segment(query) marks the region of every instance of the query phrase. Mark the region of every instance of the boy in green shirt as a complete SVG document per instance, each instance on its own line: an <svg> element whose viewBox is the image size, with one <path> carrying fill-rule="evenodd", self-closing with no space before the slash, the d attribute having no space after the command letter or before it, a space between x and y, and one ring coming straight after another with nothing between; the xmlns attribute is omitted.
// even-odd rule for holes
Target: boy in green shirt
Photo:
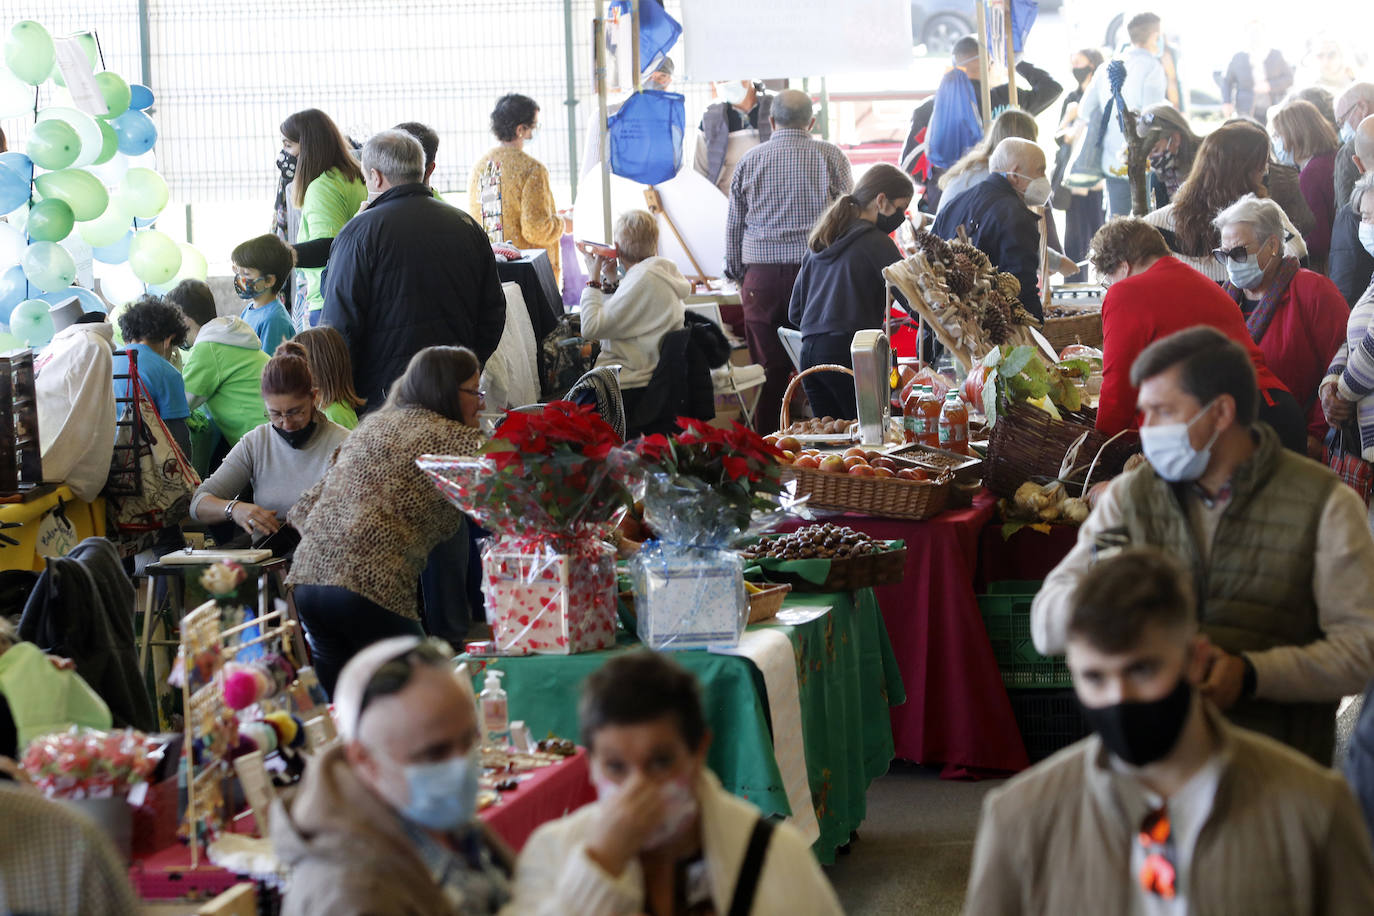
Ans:
<svg viewBox="0 0 1374 916"><path fill-rule="evenodd" d="M184 363L183 374L189 404L193 409L204 403L230 448L250 430L268 421L260 386L263 369L269 360L257 335L248 324L238 317L218 317L200 327L197 337Z"/></svg>

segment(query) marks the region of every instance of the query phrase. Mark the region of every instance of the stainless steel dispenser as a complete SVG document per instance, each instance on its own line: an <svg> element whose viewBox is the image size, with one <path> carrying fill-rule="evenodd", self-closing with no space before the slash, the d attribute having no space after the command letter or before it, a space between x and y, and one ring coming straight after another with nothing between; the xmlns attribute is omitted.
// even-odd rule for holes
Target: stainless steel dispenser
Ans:
<svg viewBox="0 0 1374 916"><path fill-rule="evenodd" d="M890 415L890 390L891 356L888 338L882 331L874 329L857 331L850 344L861 445L876 448L883 445Z"/></svg>

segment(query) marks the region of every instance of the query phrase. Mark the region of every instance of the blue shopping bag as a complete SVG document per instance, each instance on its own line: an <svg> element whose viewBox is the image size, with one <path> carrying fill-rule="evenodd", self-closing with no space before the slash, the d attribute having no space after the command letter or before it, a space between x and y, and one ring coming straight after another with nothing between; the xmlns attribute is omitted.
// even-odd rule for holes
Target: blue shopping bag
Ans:
<svg viewBox="0 0 1374 916"><path fill-rule="evenodd" d="M671 17L658 0L641 0L639 7L639 20L640 60L645 72L655 65L660 57L667 54L677 41L682 31L681 25ZM627 0L616 0L610 6L611 15L619 14L627 19L631 16L631 3Z"/></svg>
<svg viewBox="0 0 1374 916"><path fill-rule="evenodd" d="M669 180L677 174L682 162L682 147L685 124L685 104L683 95L657 90L646 90L633 94L608 121L611 171L615 174L643 184L655 184Z"/></svg>

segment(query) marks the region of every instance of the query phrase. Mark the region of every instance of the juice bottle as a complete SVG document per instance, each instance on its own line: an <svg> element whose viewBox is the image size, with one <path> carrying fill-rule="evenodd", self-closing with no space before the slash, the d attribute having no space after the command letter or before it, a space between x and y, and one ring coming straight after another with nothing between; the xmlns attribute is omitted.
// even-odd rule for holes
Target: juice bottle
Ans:
<svg viewBox="0 0 1374 916"><path fill-rule="evenodd" d="M922 394L922 387L917 385L911 385L901 405L903 429L903 440L907 443L917 442L920 429L919 423L918 404Z"/></svg>
<svg viewBox="0 0 1374 916"><path fill-rule="evenodd" d="M956 391L951 389L947 395L938 420L938 429L939 447L959 454L968 455L968 410Z"/></svg>
<svg viewBox="0 0 1374 916"><path fill-rule="evenodd" d="M921 432L917 440L920 444L934 448L940 447L941 443L940 429L939 424L941 413L941 403L932 386L925 386L920 400L916 408L921 419L919 424Z"/></svg>

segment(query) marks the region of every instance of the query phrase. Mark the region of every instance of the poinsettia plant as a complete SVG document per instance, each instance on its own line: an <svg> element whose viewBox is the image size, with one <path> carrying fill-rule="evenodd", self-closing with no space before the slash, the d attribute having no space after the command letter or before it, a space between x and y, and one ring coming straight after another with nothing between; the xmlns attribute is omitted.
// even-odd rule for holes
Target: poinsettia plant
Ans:
<svg viewBox="0 0 1374 916"><path fill-rule="evenodd" d="M645 477L646 519L662 539L680 543L723 544L751 528L760 512L778 512L782 453L758 434L738 423L722 429L691 418L679 417L680 431L671 436L656 434L633 441L626 449L635 456Z"/></svg>
<svg viewBox="0 0 1374 916"><path fill-rule="evenodd" d="M623 441L592 407L556 400L533 412L509 412L491 439L476 457L422 456L417 462L449 499L484 525L502 534L533 530L571 535L583 527L611 524L617 514L631 503L629 491L607 458Z"/></svg>

